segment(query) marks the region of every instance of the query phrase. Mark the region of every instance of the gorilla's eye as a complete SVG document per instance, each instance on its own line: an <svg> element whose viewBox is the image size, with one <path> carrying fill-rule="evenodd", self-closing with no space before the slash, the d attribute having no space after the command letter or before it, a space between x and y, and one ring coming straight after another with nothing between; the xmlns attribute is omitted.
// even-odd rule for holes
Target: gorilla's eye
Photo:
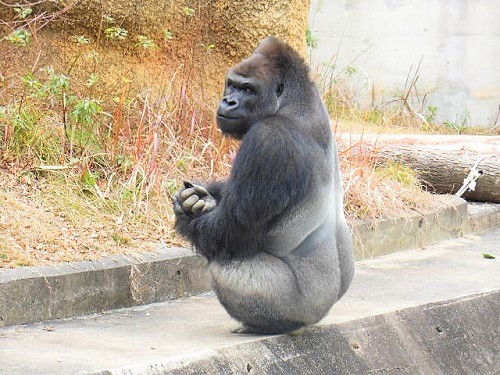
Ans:
<svg viewBox="0 0 500 375"><path fill-rule="evenodd" d="M255 91L250 87L245 87L244 90L245 93L248 94L254 94Z"/></svg>

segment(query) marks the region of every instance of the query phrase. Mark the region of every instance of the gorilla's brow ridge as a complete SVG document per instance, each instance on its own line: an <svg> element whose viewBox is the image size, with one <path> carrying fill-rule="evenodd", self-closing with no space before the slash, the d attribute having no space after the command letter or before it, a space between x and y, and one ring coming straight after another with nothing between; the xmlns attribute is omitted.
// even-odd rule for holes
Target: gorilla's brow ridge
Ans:
<svg viewBox="0 0 500 375"><path fill-rule="evenodd" d="M261 54L254 54L235 67L231 73L234 73L240 76L245 78L252 77L263 80L268 81L273 77L279 76L280 71L277 66L270 63L268 58Z"/></svg>

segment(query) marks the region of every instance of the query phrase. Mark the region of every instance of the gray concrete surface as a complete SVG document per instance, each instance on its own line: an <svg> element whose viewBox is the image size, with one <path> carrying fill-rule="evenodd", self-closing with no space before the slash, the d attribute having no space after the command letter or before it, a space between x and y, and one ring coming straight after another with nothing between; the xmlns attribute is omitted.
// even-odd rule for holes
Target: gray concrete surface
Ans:
<svg viewBox="0 0 500 375"><path fill-rule="evenodd" d="M467 206L468 215L469 219L465 224L463 230L464 233L475 232L482 231L488 228L500 227L500 204L488 203L478 203L470 202Z"/></svg>
<svg viewBox="0 0 500 375"><path fill-rule="evenodd" d="M497 65L500 52L500 0L429 0L413 1L391 0L353 0L335 1L312 0L309 27L318 39L318 48L311 51L311 64L323 70L326 64L339 85L349 94L348 86L352 88L352 94L362 108L385 103L399 97L407 87L406 80L415 76L419 64L417 88L419 96L411 95L410 100L416 111L421 111L424 116L430 115L429 106L437 107L437 120L459 124L491 126L500 121L498 117L500 100L500 70Z"/></svg>
<svg viewBox="0 0 500 375"><path fill-rule="evenodd" d="M354 222L352 226L354 236L355 252L356 259L370 258L400 250L416 247L422 247L446 239L460 237L464 229L469 226L469 214L466 201L452 195L440 195L443 202L441 207L425 212L414 213L401 217L383 218L374 222ZM482 217L481 213L487 214L483 211L477 214L477 218Z"/></svg>
<svg viewBox="0 0 500 375"><path fill-rule="evenodd" d="M423 249L400 252L357 262L356 275L351 289L318 326L312 327L299 337L280 336L274 337L230 334L230 329L236 326L211 294L113 311L109 313L0 329L0 375L75 374L82 371L95 371L102 374L199 374L206 373L305 374L332 373L330 369L339 369L338 373L355 373L490 374L499 365L500 331L500 227L480 234L471 234L459 239L451 239ZM498 259L484 259L482 252L494 254Z"/></svg>
<svg viewBox="0 0 500 375"><path fill-rule="evenodd" d="M170 248L160 252L139 254L135 256L119 255L96 261L65 263L59 265L0 270L0 327L58 318L70 317L122 307L132 306L184 297L210 290L211 284L205 269L206 262L200 257L195 256L191 250L179 248Z"/></svg>
<svg viewBox="0 0 500 375"><path fill-rule="evenodd" d="M193 252L187 249L170 248L161 250L153 254L140 254L136 256L116 256L93 262L66 263L53 266L31 267L9 270L0 270L0 327L99 312L111 309L138 305L184 297L211 290L210 282L202 258L194 256ZM447 201L441 208L432 212L410 215L406 217L384 219L368 224L363 222L353 223L357 258L368 258L411 247L422 247L443 239L460 236L464 231L470 231L472 226L465 203L462 199L448 196ZM484 228L493 223L490 217L500 218L500 207L492 211L477 209L473 221L482 224L473 227Z"/></svg>
<svg viewBox="0 0 500 375"><path fill-rule="evenodd" d="M215 350L207 350L197 354L174 359L168 358L118 369L93 372L92 375L226 374L295 375L341 374L350 375L376 374L467 375L481 375L498 374L500 362L499 338L500 334L498 312L500 305L500 291L433 303L339 324L314 327L298 338L285 335L263 339Z"/></svg>

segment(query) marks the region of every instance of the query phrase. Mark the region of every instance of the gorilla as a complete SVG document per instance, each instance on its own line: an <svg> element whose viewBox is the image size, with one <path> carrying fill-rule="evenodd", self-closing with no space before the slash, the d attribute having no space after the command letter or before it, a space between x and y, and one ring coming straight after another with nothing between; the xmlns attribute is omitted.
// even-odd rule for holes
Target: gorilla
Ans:
<svg viewBox="0 0 500 375"><path fill-rule="evenodd" d="M193 244L198 253L206 257L217 297L228 313L243 325L233 332L271 334L292 333L317 322L324 317L335 302L346 292L353 278L354 268L351 235L343 213L343 192L337 152L328 114L315 85L309 76L309 69L304 61L292 47L273 37L269 37L261 43L250 57L228 71L224 95L217 111L217 124L223 133L242 140L228 180L215 182L204 186L185 182L184 187L173 199L176 218L176 230Z"/></svg>

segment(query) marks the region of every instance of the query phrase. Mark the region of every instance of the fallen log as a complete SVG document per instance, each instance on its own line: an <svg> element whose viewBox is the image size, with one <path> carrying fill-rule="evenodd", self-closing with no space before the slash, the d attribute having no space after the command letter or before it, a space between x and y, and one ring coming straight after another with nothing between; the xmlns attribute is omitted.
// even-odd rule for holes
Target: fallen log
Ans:
<svg viewBox="0 0 500 375"><path fill-rule="evenodd" d="M462 194L465 199L500 203L500 136L480 136L410 135L367 135L339 134L344 149L354 154L373 155L379 164L390 160L410 166L417 171L422 181L429 190L436 193L451 194L458 193L472 169L471 179L477 178L474 191L468 190Z"/></svg>

